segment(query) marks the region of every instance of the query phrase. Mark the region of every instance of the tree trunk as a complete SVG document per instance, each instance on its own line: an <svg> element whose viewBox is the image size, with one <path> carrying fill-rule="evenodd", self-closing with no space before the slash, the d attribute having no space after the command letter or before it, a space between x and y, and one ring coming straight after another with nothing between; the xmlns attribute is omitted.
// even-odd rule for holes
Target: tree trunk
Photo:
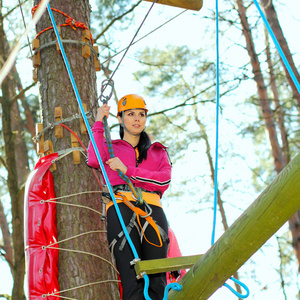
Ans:
<svg viewBox="0 0 300 300"><path fill-rule="evenodd" d="M58 241L81 234L89 233L59 244L59 278L60 290L74 288L84 284L89 286L62 293L62 296L80 299L99 299L99 294L103 300L119 299L118 283L109 281L116 279L116 272L109 263L101 259L95 255L111 260L106 237L106 233L91 233L96 230L106 230L106 224L100 220L100 215L83 207L77 207L57 204L57 219ZM41 49L41 64L38 70L38 79L40 83L40 92L42 103L42 113L44 127L50 123L55 122L54 107L62 107L63 118L69 118L78 113L78 106L73 89L62 58L57 52L55 45ZM85 164L85 158L81 156L80 164L74 164L72 154L58 161L56 165L57 169L53 172L56 196L59 197L77 193L99 190L99 186L89 167ZM65 51L82 101L87 105L87 110L91 109L97 98L95 69L93 55L85 59L81 53L81 45L71 44L64 44ZM79 22L83 22L88 28L90 20L90 10L89 1L53 0L50 6L65 13ZM90 207L100 212L102 208L100 197L92 193L88 193L60 200L62 202ZM53 141L54 152L71 148L71 133L64 128L62 138L57 138L52 130L45 131L45 140ZM63 39L82 41L82 29L73 30L69 25L61 28ZM78 134L83 143L86 147L89 141L88 136L80 133L80 127L79 118L65 124ZM52 29L41 34L39 38L41 46L56 39ZM47 12L37 25L37 32L51 26ZM53 12L57 25L66 23L66 18L57 12ZM88 285L100 281L108 281L102 284ZM81 251L86 253L78 253L74 251ZM34 0L36 5L40 1ZM62 248L70 250L65 252Z"/></svg>
<svg viewBox="0 0 300 300"><path fill-rule="evenodd" d="M275 114L277 121L281 137L283 155L284 157L284 161L285 165L289 163L290 159L290 153L288 141L288 134L286 130L284 117L285 115L284 110L281 105L279 99L279 94L276 83L276 77L274 73L273 62L271 56L270 46L269 41L269 36L267 31L265 28L265 33L266 53L267 61L269 69L270 83L271 90L273 95L273 101L275 108Z"/></svg>
<svg viewBox="0 0 300 300"><path fill-rule="evenodd" d="M286 40L284 36L279 22L278 17L273 4L272 0L261 0L261 3L264 9L267 19L278 42L297 80L300 84L300 76L296 67L291 53ZM294 99L297 101L297 106L299 112L300 110L300 94L295 85L285 65L281 59L282 64L289 84L292 90Z"/></svg>
<svg viewBox="0 0 300 300"><path fill-rule="evenodd" d="M265 122L265 125L269 135L269 140L271 145L271 149L273 160L274 158L275 172L278 174L284 168L285 164L283 156L282 151L278 142L274 119L272 110L270 106L270 101L267 95L267 91L264 82L257 54L256 54L253 40L250 27L247 18L246 13L246 9L243 4L243 0L235 0L237 5L240 19L243 30L243 34L246 40L246 47L251 61L252 69L254 76L254 80L256 81L258 94L263 117ZM299 265L300 261L300 225L299 211L294 215L293 215L289 221L289 227L292 234L293 244L298 262Z"/></svg>
<svg viewBox="0 0 300 300"><path fill-rule="evenodd" d="M5 259L9 265L12 273L13 271L13 249L12 245L11 234L9 229L9 225L7 221L3 206L1 200L0 201L0 226L2 234L3 240L3 249L5 253L4 255Z"/></svg>
<svg viewBox="0 0 300 300"><path fill-rule="evenodd" d="M253 39L249 23L246 14L246 9L244 6L243 0L235 0L242 27L242 31L246 41L246 46L250 59L255 82L256 82L258 95L263 118L265 123L266 130L267 130L271 147L272 156L274 161L275 171L277 175L285 166L281 148L278 141L276 129L274 120L273 116L273 112L270 105L270 101L268 97L267 90L264 81L257 53L256 53Z"/></svg>
<svg viewBox="0 0 300 300"><path fill-rule="evenodd" d="M12 228L13 228L11 238L12 236L13 250L13 262L12 273L14 281L12 296L13 300L25 299L23 287L24 275L25 271L24 264L24 257L23 222L23 214L22 203L23 199L20 195L19 190L17 166L15 149L15 141L16 135L13 131L13 124L11 116L12 110L11 99L14 92L14 85L13 78L10 73L3 82L2 85L2 99L1 103L2 107L2 128L5 146L4 145L7 170L7 184L11 200ZM2 5L1 7L0 16L0 56L5 61L7 57L5 46L4 46L6 38L3 27Z"/></svg>

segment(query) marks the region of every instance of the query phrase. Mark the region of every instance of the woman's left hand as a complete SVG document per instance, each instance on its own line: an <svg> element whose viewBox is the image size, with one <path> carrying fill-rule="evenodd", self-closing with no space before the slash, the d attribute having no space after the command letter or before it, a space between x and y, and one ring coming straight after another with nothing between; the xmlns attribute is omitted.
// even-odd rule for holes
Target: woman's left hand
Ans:
<svg viewBox="0 0 300 300"><path fill-rule="evenodd" d="M106 160L106 164L108 164L111 170L115 171L119 170L125 174L127 170L127 168L118 157L113 157L115 158L110 158L107 162Z"/></svg>

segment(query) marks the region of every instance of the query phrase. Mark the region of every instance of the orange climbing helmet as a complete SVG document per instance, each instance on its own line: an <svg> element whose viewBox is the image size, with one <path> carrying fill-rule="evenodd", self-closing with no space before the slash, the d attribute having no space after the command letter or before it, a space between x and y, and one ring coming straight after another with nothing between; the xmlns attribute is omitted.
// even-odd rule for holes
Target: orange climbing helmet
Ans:
<svg viewBox="0 0 300 300"><path fill-rule="evenodd" d="M144 98L136 94L130 94L121 98L118 103L118 116L119 116L121 112L131 109L144 109L147 113L148 111Z"/></svg>

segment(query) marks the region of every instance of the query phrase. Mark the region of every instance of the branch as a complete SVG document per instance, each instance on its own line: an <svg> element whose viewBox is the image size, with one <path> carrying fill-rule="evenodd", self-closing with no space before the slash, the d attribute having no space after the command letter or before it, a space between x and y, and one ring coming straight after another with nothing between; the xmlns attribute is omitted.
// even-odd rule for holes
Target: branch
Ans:
<svg viewBox="0 0 300 300"><path fill-rule="evenodd" d="M11 235L6 217L2 203L1 199L0 201L0 226L3 238L3 244L4 242L3 249L5 252L5 254L2 254L5 258L11 269L13 266L13 253L12 244Z"/></svg>
<svg viewBox="0 0 300 300"><path fill-rule="evenodd" d="M11 103L12 105L19 99L23 100L21 99L23 98L25 93L37 84L37 82L33 82L33 83L24 89L11 100Z"/></svg>
<svg viewBox="0 0 300 300"><path fill-rule="evenodd" d="M2 156L0 156L0 161L6 169L8 172L8 167L5 160L4 160Z"/></svg>
<svg viewBox="0 0 300 300"><path fill-rule="evenodd" d="M3 17L3 19L7 18L14 10L20 7L21 4L21 6L25 3L29 1L27 0L26 0L21 3L17 5L6 13Z"/></svg>

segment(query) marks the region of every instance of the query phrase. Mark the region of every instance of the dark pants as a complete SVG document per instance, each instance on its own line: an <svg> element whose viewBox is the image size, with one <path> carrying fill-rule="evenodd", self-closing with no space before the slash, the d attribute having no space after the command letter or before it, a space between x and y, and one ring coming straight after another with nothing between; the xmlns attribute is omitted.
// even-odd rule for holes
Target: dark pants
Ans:
<svg viewBox="0 0 300 300"><path fill-rule="evenodd" d="M144 279L137 280L134 267L129 264L134 258L133 253L127 241L122 251L118 249L124 237L118 240L114 247L113 252L120 275L123 291L123 300L141 300L145 299L143 294L144 286ZM141 240L138 230L134 227L129 235L141 260L146 260L162 258L166 258L168 249L168 240L164 242L162 247L157 247L148 243L145 239ZM166 283L166 273L160 273L158 274L152 274L148 275L150 280L149 295L152 300L163 300L164 290ZM107 216L107 232L109 244L113 241L122 230L114 205L108 209ZM156 223L168 234L168 226L165 214L162 208L156 206L150 205L152 212L151 216ZM123 203L119 203L119 207L125 224L127 226L133 214L132 210ZM159 245L159 241L156 233L152 226L148 225L145 231L146 238L152 243ZM144 225L145 219L140 218L142 227ZM139 206L140 208L144 210L143 206Z"/></svg>

